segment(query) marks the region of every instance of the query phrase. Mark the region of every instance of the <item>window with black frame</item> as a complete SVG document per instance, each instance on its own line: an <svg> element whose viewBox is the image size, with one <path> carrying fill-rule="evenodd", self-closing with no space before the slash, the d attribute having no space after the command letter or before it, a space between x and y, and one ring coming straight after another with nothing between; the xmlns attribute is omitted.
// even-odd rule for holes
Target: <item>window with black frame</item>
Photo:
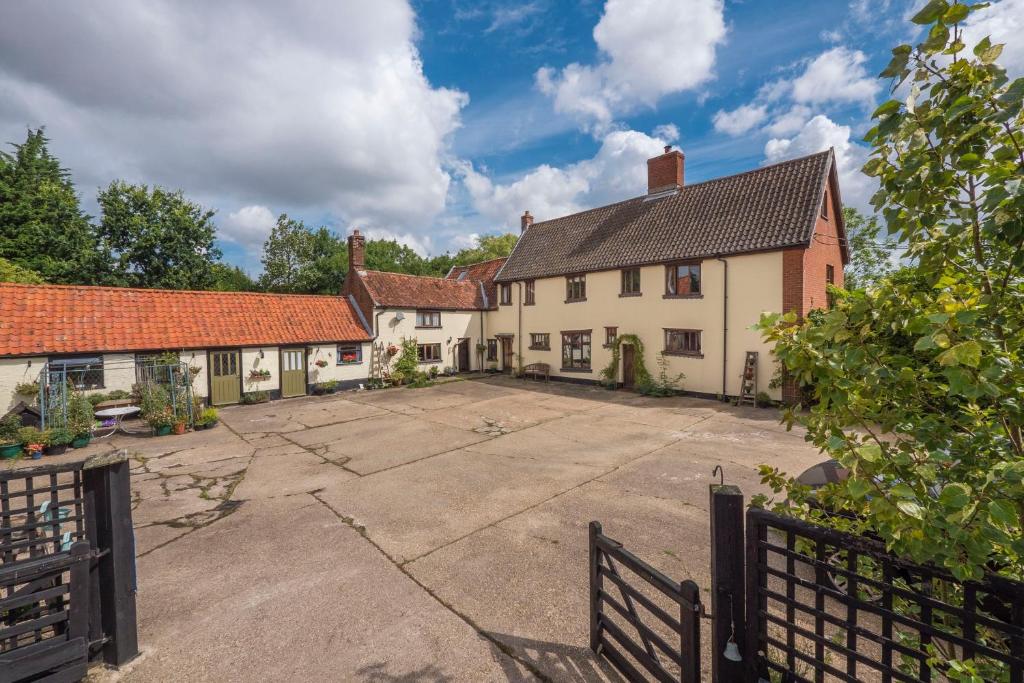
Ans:
<svg viewBox="0 0 1024 683"><path fill-rule="evenodd" d="M498 353L498 344L496 339L487 339L487 361L497 361Z"/></svg>
<svg viewBox="0 0 1024 683"><path fill-rule="evenodd" d="M701 341L701 331L689 329L665 329L665 353L671 355L702 356Z"/></svg>
<svg viewBox="0 0 1024 683"><path fill-rule="evenodd" d="M562 332L562 369L567 370L589 370L591 366L591 330L569 331Z"/></svg>
<svg viewBox="0 0 1024 683"><path fill-rule="evenodd" d="M430 311L418 310L416 313L416 328L441 328L441 315L439 311Z"/></svg>
<svg viewBox="0 0 1024 683"><path fill-rule="evenodd" d="M576 275L566 277L566 302L581 301L586 300L586 275Z"/></svg>
<svg viewBox="0 0 1024 683"><path fill-rule="evenodd" d="M629 268L621 271L621 289L620 294L624 296L634 296L641 294L640 283L640 268Z"/></svg>
<svg viewBox="0 0 1024 683"><path fill-rule="evenodd" d="M441 347L440 343L435 343L431 344L420 344L417 346L418 358L419 362L424 363L435 363L441 361Z"/></svg>
<svg viewBox="0 0 1024 683"><path fill-rule="evenodd" d="M100 389L104 388L104 365L102 356L83 356L79 357L49 358L49 368L52 383L54 374L63 374L67 381L77 389L83 390Z"/></svg>
<svg viewBox="0 0 1024 683"><path fill-rule="evenodd" d="M510 305L512 301L511 284L507 283L502 283L499 288L500 304L503 305Z"/></svg>
<svg viewBox="0 0 1024 683"><path fill-rule="evenodd" d="M525 290L524 295L524 305L535 305L535 280L526 280L524 286Z"/></svg>
<svg viewBox="0 0 1024 683"><path fill-rule="evenodd" d="M530 336L531 343L529 348L532 350L548 350L550 347L549 333L531 333Z"/></svg>

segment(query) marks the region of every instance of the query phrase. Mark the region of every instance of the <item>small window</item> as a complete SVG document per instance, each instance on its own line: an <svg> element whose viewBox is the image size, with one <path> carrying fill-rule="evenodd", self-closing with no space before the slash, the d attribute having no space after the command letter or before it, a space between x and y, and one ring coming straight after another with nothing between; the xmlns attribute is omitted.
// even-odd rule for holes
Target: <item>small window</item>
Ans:
<svg viewBox="0 0 1024 683"><path fill-rule="evenodd" d="M498 344L496 339L487 339L487 361L497 361L498 351Z"/></svg>
<svg viewBox="0 0 1024 683"><path fill-rule="evenodd" d="M525 298L524 305L535 305L535 280L526 280L525 283Z"/></svg>
<svg viewBox="0 0 1024 683"><path fill-rule="evenodd" d="M562 332L562 369L579 370L589 370L591 366L591 331L580 331Z"/></svg>
<svg viewBox="0 0 1024 683"><path fill-rule="evenodd" d="M104 389L104 371L102 355L92 357L77 357L51 358L48 363L51 374L50 384L60 384L61 378L52 376L54 372L63 372L67 382L79 390Z"/></svg>
<svg viewBox="0 0 1024 683"><path fill-rule="evenodd" d="M826 192L821 205L821 209L820 213L822 218L828 219L828 193Z"/></svg>
<svg viewBox="0 0 1024 683"><path fill-rule="evenodd" d="M833 293L827 289L830 287L835 285L835 275L834 266L830 264L826 264L826 297L827 307L830 309L834 307L835 302Z"/></svg>
<svg viewBox="0 0 1024 683"><path fill-rule="evenodd" d="M665 354L697 356L702 355L701 346L701 331L697 330L669 329L665 329Z"/></svg>
<svg viewBox="0 0 1024 683"><path fill-rule="evenodd" d="M337 359L336 364L341 365L358 364L362 362L362 347L358 344L340 345L337 348Z"/></svg>
<svg viewBox="0 0 1024 683"><path fill-rule="evenodd" d="M621 271L621 294L625 296L632 295L638 295L641 293L640 286L640 268L630 268Z"/></svg>
<svg viewBox="0 0 1024 683"><path fill-rule="evenodd" d="M667 267L666 296L677 297L695 296L701 294L701 264L672 264Z"/></svg>
<svg viewBox="0 0 1024 683"><path fill-rule="evenodd" d="M467 277L468 273L469 272L464 270L459 273L457 277L457 281L462 281Z"/></svg>
<svg viewBox="0 0 1024 683"><path fill-rule="evenodd" d="M441 316L439 311L417 311L416 316L416 327L421 328L441 328Z"/></svg>
<svg viewBox="0 0 1024 683"><path fill-rule="evenodd" d="M550 350L550 341L548 333L531 333L530 338L530 349L535 350Z"/></svg>
<svg viewBox="0 0 1024 683"><path fill-rule="evenodd" d="M575 275L566 278L567 287L566 302L582 301L586 300L586 275Z"/></svg>
<svg viewBox="0 0 1024 683"><path fill-rule="evenodd" d="M605 327L605 333L606 337L605 342L605 347L610 347L614 345L616 341L617 337L617 327Z"/></svg>
<svg viewBox="0 0 1024 683"><path fill-rule="evenodd" d="M432 344L421 344L417 345L418 359L420 363L435 363L441 361L441 347L440 343L434 343Z"/></svg>
<svg viewBox="0 0 1024 683"><path fill-rule="evenodd" d="M500 305L510 305L512 301L511 288L511 283L504 283L500 285Z"/></svg>

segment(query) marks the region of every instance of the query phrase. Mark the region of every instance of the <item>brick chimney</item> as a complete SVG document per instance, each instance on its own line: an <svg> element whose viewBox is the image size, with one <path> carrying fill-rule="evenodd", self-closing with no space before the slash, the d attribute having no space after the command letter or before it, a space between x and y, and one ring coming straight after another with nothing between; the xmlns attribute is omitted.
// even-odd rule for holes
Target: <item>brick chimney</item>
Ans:
<svg viewBox="0 0 1024 683"><path fill-rule="evenodd" d="M358 229L354 229L352 233L348 238L348 259L349 271L365 271L365 239Z"/></svg>
<svg viewBox="0 0 1024 683"><path fill-rule="evenodd" d="M534 220L533 217L528 210L524 212L521 218L521 233L525 233L526 230L532 225Z"/></svg>
<svg viewBox="0 0 1024 683"><path fill-rule="evenodd" d="M664 154L648 160L648 193L652 194L666 190L682 188L684 182L684 154L678 150L672 150L670 145L664 147Z"/></svg>

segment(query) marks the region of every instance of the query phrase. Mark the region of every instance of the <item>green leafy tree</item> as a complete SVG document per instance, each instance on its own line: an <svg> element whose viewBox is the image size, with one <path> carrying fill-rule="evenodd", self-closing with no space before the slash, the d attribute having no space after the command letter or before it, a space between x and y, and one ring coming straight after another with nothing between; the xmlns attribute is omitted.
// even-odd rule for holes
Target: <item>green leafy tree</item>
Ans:
<svg viewBox="0 0 1024 683"><path fill-rule="evenodd" d="M872 202L914 265L871 290L837 294L837 306L803 321L773 315L761 321L762 330L790 375L809 390L815 403L808 414L788 413L787 419L806 423L809 440L837 459L851 474L844 482L829 485L818 494L825 506L809 505L807 491L773 468L763 468L767 480L779 491L788 487L789 511L833 526L876 533L897 553L944 566L958 577L978 577L989 569L1024 580L1024 334L1024 135L1021 130L1024 79L1010 81L997 62L1002 48L986 38L970 48L963 43L960 22L986 5L932 0L912 19L928 29L920 45L899 45L882 76L906 85L906 97L885 102L873 114L878 123L865 135L874 152L863 170L881 184ZM831 515L828 510L848 511L848 516Z"/></svg>
<svg viewBox="0 0 1024 683"><path fill-rule="evenodd" d="M14 144L14 153L0 152L0 256L15 265L36 273L48 282L77 284L91 282L96 264L96 240L87 216L83 213L69 173L48 150L49 141L41 129L29 130L24 144Z"/></svg>
<svg viewBox="0 0 1024 683"><path fill-rule="evenodd" d="M514 247L518 239L517 235L510 233L498 235L485 235L477 238L477 245L471 248L460 250L454 258L454 265L465 265L508 256Z"/></svg>
<svg viewBox="0 0 1024 683"><path fill-rule="evenodd" d="M347 259L347 248L339 238L324 227L312 231L301 222L290 218L283 213L265 243L262 260L264 272L259 281L259 286L268 291L289 293L338 294L344 279Z"/></svg>
<svg viewBox="0 0 1024 683"><path fill-rule="evenodd" d="M893 241L884 241L879 238L881 227L876 216L866 216L853 208L845 207L843 212L850 257L850 261L844 270L844 287L851 290L875 285L895 269L891 257L898 244Z"/></svg>
<svg viewBox="0 0 1024 683"><path fill-rule="evenodd" d="M97 195L102 215L97 231L108 268L106 279L110 284L135 287L177 289L209 289L214 281L213 266L222 254L214 243L216 232L213 220L214 213L187 199L182 192L115 181Z"/></svg>
<svg viewBox="0 0 1024 683"><path fill-rule="evenodd" d="M211 289L218 291L227 291L250 292L260 291L259 284L238 266L234 266L224 263L214 263L211 268L213 275L213 281Z"/></svg>
<svg viewBox="0 0 1024 683"><path fill-rule="evenodd" d="M44 283L44 279L37 273L26 268L22 267L3 258L0 258L0 282L8 282L26 284L40 284Z"/></svg>
<svg viewBox="0 0 1024 683"><path fill-rule="evenodd" d="M427 261L411 248L394 240L370 240L366 242L365 253L365 261L367 269L416 275L430 275Z"/></svg>

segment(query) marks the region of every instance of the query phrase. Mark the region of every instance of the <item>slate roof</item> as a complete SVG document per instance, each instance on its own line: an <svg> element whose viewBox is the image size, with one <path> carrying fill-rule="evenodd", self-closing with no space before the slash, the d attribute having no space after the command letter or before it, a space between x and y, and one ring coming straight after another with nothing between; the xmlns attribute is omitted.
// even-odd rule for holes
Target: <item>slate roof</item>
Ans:
<svg viewBox="0 0 1024 683"><path fill-rule="evenodd" d="M827 180L834 167L834 156L831 150L734 175L685 186L676 192L640 197L547 221L534 223L522 236L495 281L501 282L609 269L683 259L762 251L809 245Z"/></svg>
<svg viewBox="0 0 1024 683"><path fill-rule="evenodd" d="M488 308L488 301L485 297L484 287L481 282L470 280L461 281L437 277L419 276L379 271L362 271L358 274L376 306L388 308L436 309L441 310L478 310Z"/></svg>
<svg viewBox="0 0 1024 683"><path fill-rule="evenodd" d="M494 279L498 272L507 260L507 256L463 266L453 266L447 275L447 279L476 281L483 283L487 300L492 307L496 307L497 299L497 288Z"/></svg>
<svg viewBox="0 0 1024 683"><path fill-rule="evenodd" d="M101 287L0 283L0 356L259 346L369 340L369 335L357 311L348 298L333 296L162 290Z"/></svg>

